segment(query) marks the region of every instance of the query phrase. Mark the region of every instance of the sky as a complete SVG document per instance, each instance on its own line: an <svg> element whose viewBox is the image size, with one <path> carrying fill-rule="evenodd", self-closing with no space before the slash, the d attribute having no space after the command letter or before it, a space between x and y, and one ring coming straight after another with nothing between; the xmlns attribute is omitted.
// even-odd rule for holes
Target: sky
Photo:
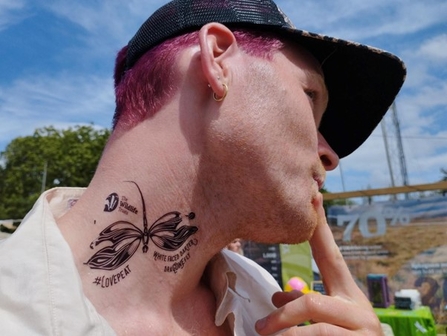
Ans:
<svg viewBox="0 0 447 336"><path fill-rule="evenodd" d="M158 0L76 0L0 0L0 152L16 137L32 135L35 129L47 126L63 129L77 125L92 124L97 128L110 127L114 108L113 82L112 78L115 54L126 44L149 15L166 1ZM438 182L443 176L441 168L447 169L447 0L320 0L280 0L276 3L289 17L297 28L359 42L387 50L403 59L407 67L407 79L395 102L395 109L400 128L393 126L391 109L383 121L385 132L380 124L368 140L355 152L341 161L339 168L327 174L325 188L331 192L337 192L403 185L404 167L409 185ZM403 150L399 152L399 132ZM401 152L404 159L399 159Z"/></svg>

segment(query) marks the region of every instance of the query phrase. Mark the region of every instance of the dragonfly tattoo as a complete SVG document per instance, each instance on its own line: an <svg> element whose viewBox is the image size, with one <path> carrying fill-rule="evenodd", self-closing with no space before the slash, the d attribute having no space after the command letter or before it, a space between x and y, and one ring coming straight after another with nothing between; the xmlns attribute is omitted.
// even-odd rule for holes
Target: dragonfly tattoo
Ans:
<svg viewBox="0 0 447 336"><path fill-rule="evenodd" d="M146 210L144 198L140 189L137 183L133 181L125 181L135 184L141 196L143 211L143 230L128 221L117 221L105 228L99 235L90 245L91 249L104 242L110 242L111 244L104 247L97 252L84 264L88 265L91 269L114 270L118 268L128 261L134 254L137 250L140 244L143 243L142 249L143 253L147 253L149 248L149 240L153 242L156 246L166 251L174 251L180 248L191 235L195 234L199 229L195 226L185 225L178 227L182 221L182 217L180 213L176 211L169 212L160 217L149 227L146 215ZM192 212L186 216L190 219L194 219L195 214Z"/></svg>

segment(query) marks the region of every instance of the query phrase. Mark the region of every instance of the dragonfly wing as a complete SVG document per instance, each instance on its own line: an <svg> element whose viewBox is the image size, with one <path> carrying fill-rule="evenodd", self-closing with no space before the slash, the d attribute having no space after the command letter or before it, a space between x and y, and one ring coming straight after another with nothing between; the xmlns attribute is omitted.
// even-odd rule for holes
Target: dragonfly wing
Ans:
<svg viewBox="0 0 447 336"><path fill-rule="evenodd" d="M151 239L155 245L164 250L169 251L174 251L181 247L190 236L198 231L198 228L195 226L183 226L178 229L171 230L159 231L155 234L151 234Z"/></svg>
<svg viewBox="0 0 447 336"><path fill-rule="evenodd" d="M92 247L104 242L110 242L110 245L104 247L93 255L85 264L87 264L93 269L113 270L119 267L129 260L136 251L143 237L143 232L130 222L120 221L112 224L107 227L101 232L96 240L91 245L91 249Z"/></svg>

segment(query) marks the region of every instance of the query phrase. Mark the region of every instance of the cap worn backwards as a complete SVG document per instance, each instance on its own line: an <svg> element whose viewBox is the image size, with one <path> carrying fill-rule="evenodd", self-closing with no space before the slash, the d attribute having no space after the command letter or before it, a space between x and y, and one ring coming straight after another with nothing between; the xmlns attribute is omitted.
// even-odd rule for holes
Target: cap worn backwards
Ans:
<svg viewBox="0 0 447 336"><path fill-rule="evenodd" d="M130 69L146 51L168 39L190 31L197 30L207 23L218 22L226 25L231 28L247 28L276 33L280 37L294 41L307 49L321 63L329 95L329 103L319 129L326 140L340 158L347 156L359 147L369 136L380 121L394 100L405 80L406 70L402 61L397 57L385 51L356 43L297 29L272 0L174 0L161 7L148 18L129 42L126 63L126 70Z"/></svg>

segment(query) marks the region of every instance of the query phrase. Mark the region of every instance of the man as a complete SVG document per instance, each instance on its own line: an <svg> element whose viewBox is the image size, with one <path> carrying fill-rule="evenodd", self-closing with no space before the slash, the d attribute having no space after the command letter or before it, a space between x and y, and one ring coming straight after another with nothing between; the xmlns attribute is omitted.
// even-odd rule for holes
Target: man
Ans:
<svg viewBox="0 0 447 336"><path fill-rule="evenodd" d="M4 335L255 335L376 335L381 333L380 324L367 299L356 286L326 224L320 189L324 183L325 171L336 168L339 158L350 154L366 139L380 120L402 85L405 73L404 65L395 56L362 46L296 30L273 2L253 0L176 0L163 7L147 20L127 46L118 55L115 74L117 108L114 119L114 129L88 189L56 189L48 191L41 197L14 235L0 245L0 317ZM225 246L236 237L266 243L298 243L309 239L328 294L282 293L269 274L250 260L226 250Z"/></svg>
<svg viewBox="0 0 447 336"><path fill-rule="evenodd" d="M243 255L243 253L242 242L240 238L236 238L227 245L227 249L236 253Z"/></svg>

